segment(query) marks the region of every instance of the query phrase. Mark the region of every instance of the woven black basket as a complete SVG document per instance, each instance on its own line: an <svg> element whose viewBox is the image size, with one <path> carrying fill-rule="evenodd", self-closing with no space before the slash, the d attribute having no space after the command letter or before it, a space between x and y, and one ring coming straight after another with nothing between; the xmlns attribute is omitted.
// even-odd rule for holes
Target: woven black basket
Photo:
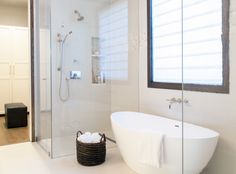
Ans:
<svg viewBox="0 0 236 174"><path fill-rule="evenodd" d="M105 134L102 134L101 139L99 143L85 143L78 141L78 136L84 134L80 131L77 132L76 141L77 159L77 160L81 165L88 166L93 166L101 164L105 162L106 154L106 139Z"/></svg>

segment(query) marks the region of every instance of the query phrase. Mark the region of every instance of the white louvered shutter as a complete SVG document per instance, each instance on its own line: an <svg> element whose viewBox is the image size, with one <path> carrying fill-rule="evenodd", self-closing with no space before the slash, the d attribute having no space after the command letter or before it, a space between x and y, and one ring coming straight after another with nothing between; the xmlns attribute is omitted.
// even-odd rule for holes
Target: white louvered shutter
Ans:
<svg viewBox="0 0 236 174"><path fill-rule="evenodd" d="M183 0L183 34L182 31L182 15L181 0L153 0L152 8L153 42L153 82L182 83L182 47L183 49L183 83L188 84L215 85L222 85L223 81L222 40L221 41L222 31L222 0ZM182 41L182 35L183 37L183 44Z"/></svg>

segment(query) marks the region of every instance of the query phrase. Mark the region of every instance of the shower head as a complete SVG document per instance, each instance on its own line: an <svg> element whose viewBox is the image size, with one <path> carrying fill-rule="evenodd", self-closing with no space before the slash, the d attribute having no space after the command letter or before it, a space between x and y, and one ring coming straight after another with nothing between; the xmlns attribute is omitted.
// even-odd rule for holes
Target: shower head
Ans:
<svg viewBox="0 0 236 174"><path fill-rule="evenodd" d="M85 19L84 18L83 16L79 16L77 19L77 21L81 21Z"/></svg>
<svg viewBox="0 0 236 174"><path fill-rule="evenodd" d="M77 14L77 21L81 21L84 20L84 16L82 16L78 10L74 10L74 13Z"/></svg>

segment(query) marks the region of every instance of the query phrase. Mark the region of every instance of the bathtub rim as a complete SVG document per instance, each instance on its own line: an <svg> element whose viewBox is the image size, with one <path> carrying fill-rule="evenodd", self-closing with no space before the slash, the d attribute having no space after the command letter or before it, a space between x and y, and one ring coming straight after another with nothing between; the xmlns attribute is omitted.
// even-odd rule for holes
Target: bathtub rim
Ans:
<svg viewBox="0 0 236 174"><path fill-rule="evenodd" d="M137 114L141 116L142 114L150 116L154 118L157 117L165 120L169 120L179 122L177 123L182 126L180 128L181 130L184 122L184 125L187 125L192 126L205 130L209 131L211 135L211 136L187 137L182 136L185 134L181 133L181 136L175 136L166 134L162 132L157 132L161 134L162 134L166 137L170 138L181 139L183 138L185 140L206 140L218 138L217 139L220 137L220 134L217 132L211 129L197 125L191 123L179 121L179 120L168 118L164 116L155 115L141 112L127 111L117 111L119 112L115 112L111 113L110 117L112 124L115 124L123 129L124 129L138 133L144 132L147 133L154 133L158 131L156 130L152 131L149 129L150 130L145 129L141 130L137 130L130 128L126 126L121 126L123 125L116 122L114 117L118 117L117 115L128 113L132 113ZM185 128L184 126L183 129Z"/></svg>

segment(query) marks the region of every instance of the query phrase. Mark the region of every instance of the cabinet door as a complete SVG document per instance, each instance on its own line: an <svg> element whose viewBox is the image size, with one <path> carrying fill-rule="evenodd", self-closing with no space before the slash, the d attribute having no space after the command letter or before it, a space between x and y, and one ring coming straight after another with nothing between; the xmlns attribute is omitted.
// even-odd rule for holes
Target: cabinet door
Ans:
<svg viewBox="0 0 236 174"><path fill-rule="evenodd" d="M5 113L4 108L4 104L9 103L11 103L11 81L9 76L10 66L8 62L6 62L0 61L0 87L1 85L0 94L0 114L1 114Z"/></svg>
<svg viewBox="0 0 236 174"><path fill-rule="evenodd" d="M13 61L13 69L12 90L12 101L15 102L21 102L28 106L29 109L30 104L29 100L30 96L30 88L29 84L30 76L29 77L30 72L29 59L28 30L23 28L15 28L17 29L13 29L13 43L14 47L13 58L12 63Z"/></svg>
<svg viewBox="0 0 236 174"><path fill-rule="evenodd" d="M4 109L4 104L7 103L11 102L11 72L12 68L11 63L11 51L12 53L11 46L12 41L11 38L10 29L6 27L0 27L0 114L2 114L5 112Z"/></svg>

